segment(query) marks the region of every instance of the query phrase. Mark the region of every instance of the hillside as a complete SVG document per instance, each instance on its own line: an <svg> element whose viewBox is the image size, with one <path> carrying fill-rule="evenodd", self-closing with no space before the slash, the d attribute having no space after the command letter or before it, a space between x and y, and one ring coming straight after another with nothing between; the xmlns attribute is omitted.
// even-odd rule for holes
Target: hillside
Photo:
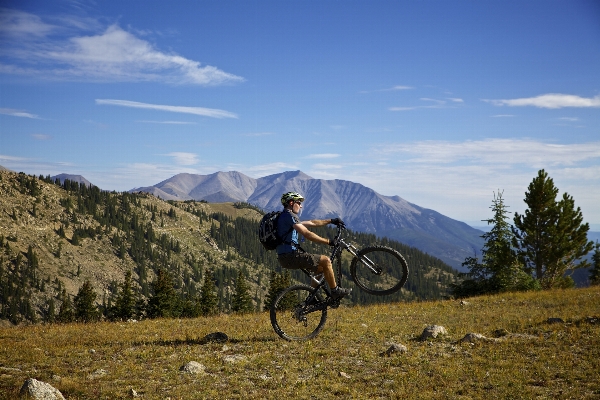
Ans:
<svg viewBox="0 0 600 400"><path fill-rule="evenodd" d="M23 320L38 321L48 319L52 303L57 311L66 296L73 297L88 279L97 294L97 302L106 307L112 302L127 271L133 272L134 289L142 301L152 295L152 283L159 268L172 274L176 292L184 299L197 299L207 269L213 269L220 311L230 311L231 294L239 270L248 282L254 308L260 310L264 305L272 272L279 267L273 252L264 252L255 237L259 212L249 205L226 203L215 204L195 201L167 202L146 193L111 193L67 180L61 183L48 177L35 177L3 171L0 175L0 244L3 250L0 261L1 316L15 323ZM409 261L410 273L405 289L394 297L382 298L349 298L348 303L441 298L446 294L448 284L455 281L455 272L441 261L395 242L389 242L404 253ZM357 244L375 241L374 235L356 236ZM293 274L292 279L306 279Z"/></svg>
<svg viewBox="0 0 600 400"><path fill-rule="evenodd" d="M314 179L301 171L288 171L255 179L236 171L230 171L204 175L181 173L153 186L132 189L131 192L144 191L166 200L203 200L211 202L248 202L268 211L281 208L280 200L281 194L290 191L297 191L306 197L302 214L305 219L341 217L353 231L370 233L389 238L417 248L442 260L456 269L466 271L461 265L465 258L479 253L483 244L482 232L463 223L452 219L437 212L411 203L398 196L384 196L367 187L351 181Z"/></svg>
<svg viewBox="0 0 600 400"><path fill-rule="evenodd" d="M135 323L107 323L24 326L0 329L0 399L15 399L25 379L32 378L51 384L68 399L120 399L140 396L144 399L334 399L597 399L600 395L600 314L600 287L593 288L505 294L471 298L467 301L437 301L374 305L330 310L325 328L317 338L308 342L285 342L272 331L267 313L239 315L221 315L209 318L148 320ZM425 340L419 340L424 328L430 325L443 326L447 333ZM212 332L221 332L229 336L226 342L206 342L202 339ZM406 350L383 355L392 345L405 346ZM195 362L196 369L180 370L190 362Z"/></svg>

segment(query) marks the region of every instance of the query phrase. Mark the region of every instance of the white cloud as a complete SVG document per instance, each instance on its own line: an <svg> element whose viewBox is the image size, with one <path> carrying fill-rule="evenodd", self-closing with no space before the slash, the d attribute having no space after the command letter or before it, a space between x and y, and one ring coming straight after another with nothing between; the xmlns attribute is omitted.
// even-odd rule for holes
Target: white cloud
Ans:
<svg viewBox="0 0 600 400"><path fill-rule="evenodd" d="M460 98L448 98L448 100L449 100L456 103L464 103L464 100Z"/></svg>
<svg viewBox="0 0 600 400"><path fill-rule="evenodd" d="M313 169L318 170L323 170L340 169L344 167L343 165L337 164L333 164L317 163L312 166Z"/></svg>
<svg viewBox="0 0 600 400"><path fill-rule="evenodd" d="M500 164L509 165L520 164L534 167L548 165L571 165L575 163L600 158L600 142L595 142L571 144L554 144L525 139L486 139L488 140L457 142L437 141L427 141L381 145L373 148L374 152L381 157L406 155L403 161L423 163L437 163L444 164L458 162L475 162L480 165L491 164Z"/></svg>
<svg viewBox="0 0 600 400"><path fill-rule="evenodd" d="M191 60L172 52L163 52L147 41L140 38L116 25L111 25L102 32L88 36L82 36L81 31L97 27L97 22L71 17L62 19L62 24L78 31L79 36L57 39L48 35L58 28L43 22L37 15L12 11L0 13L0 32L10 40L3 40L2 53L10 55L14 63L1 65L0 70L4 73L31 75L47 78L71 80L113 81L152 81L175 84L216 85L243 82L244 78L223 71L215 67ZM15 40L25 34L29 40Z"/></svg>
<svg viewBox="0 0 600 400"><path fill-rule="evenodd" d="M42 141L44 140L48 140L52 139L52 136L45 134L33 134L31 135L34 139Z"/></svg>
<svg viewBox="0 0 600 400"><path fill-rule="evenodd" d="M312 159L329 159L336 158L340 157L340 154L330 153L324 153L320 154L312 154L305 157L305 158Z"/></svg>
<svg viewBox="0 0 600 400"><path fill-rule="evenodd" d="M555 109L559 108L572 107L586 108L593 107L600 107L600 96L596 96L592 98L584 98L576 95L556 94L545 94L535 97L527 98L496 100L482 100L497 106L509 106L513 107L530 106L541 108Z"/></svg>
<svg viewBox="0 0 600 400"><path fill-rule="evenodd" d="M179 121L158 121L144 120L136 121L136 122L143 123L165 124L169 124L182 125L196 124L195 122Z"/></svg>
<svg viewBox="0 0 600 400"><path fill-rule="evenodd" d="M507 114L500 114L491 116L493 118L500 118L515 117L515 115Z"/></svg>
<svg viewBox="0 0 600 400"><path fill-rule="evenodd" d="M569 121L574 122L579 121L579 118L573 117L562 117L557 119L564 121Z"/></svg>
<svg viewBox="0 0 600 400"><path fill-rule="evenodd" d="M42 22L41 18L35 15L20 11L7 9L0 9L0 34L16 37L22 39L27 36L42 37L47 35L56 28L55 26Z"/></svg>
<svg viewBox="0 0 600 400"><path fill-rule="evenodd" d="M413 89L413 87L400 85L397 85L389 88L374 90L368 90L362 91L359 93L370 93L379 92L396 91L409 90Z"/></svg>
<svg viewBox="0 0 600 400"><path fill-rule="evenodd" d="M171 112L182 113L218 118L237 118L236 114L223 110L198 107L176 106L151 104L125 100L103 99L96 99L95 102L99 105L111 105L136 108L148 109Z"/></svg>
<svg viewBox="0 0 600 400"><path fill-rule="evenodd" d="M172 157L173 157L176 164L181 165L194 165L198 163L198 158L197 154L184 152L172 152L165 155Z"/></svg>
<svg viewBox="0 0 600 400"><path fill-rule="evenodd" d="M38 115L33 114L20 110L13 109L7 108L0 108L0 114L18 117L30 118L33 119L39 119Z"/></svg>

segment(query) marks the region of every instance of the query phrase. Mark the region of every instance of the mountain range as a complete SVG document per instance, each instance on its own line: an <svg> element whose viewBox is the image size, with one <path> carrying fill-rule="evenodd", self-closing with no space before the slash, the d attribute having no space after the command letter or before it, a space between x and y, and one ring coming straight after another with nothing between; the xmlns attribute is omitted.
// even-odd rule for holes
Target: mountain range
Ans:
<svg viewBox="0 0 600 400"><path fill-rule="evenodd" d="M482 231L475 229L464 223L445 216L433 210L427 209L411 203L398 196L384 196L361 184L344 180L331 180L315 179L300 171L288 171L255 179L235 171L202 175L182 173L152 186L135 188L129 192L146 192L166 200L204 200L208 202L247 202L268 211L281 208L280 198L283 193L293 191L301 193L305 198L301 219L322 219L334 217L341 217L350 229L393 239L417 248L442 260L460 271L467 271L461 265L465 258L480 253L483 244Z"/></svg>

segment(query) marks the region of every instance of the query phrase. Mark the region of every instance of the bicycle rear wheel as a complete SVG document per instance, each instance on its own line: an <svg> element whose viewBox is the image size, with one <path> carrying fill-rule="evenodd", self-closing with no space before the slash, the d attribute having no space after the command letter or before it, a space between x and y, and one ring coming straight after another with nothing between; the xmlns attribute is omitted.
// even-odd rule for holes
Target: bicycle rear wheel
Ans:
<svg viewBox="0 0 600 400"><path fill-rule="evenodd" d="M374 246L361 249L351 262L351 275L354 281L361 289L370 294L377 295L385 295L393 293L401 289L408 277L408 266L403 256L397 251L391 248L383 246Z"/></svg>
<svg viewBox="0 0 600 400"><path fill-rule="evenodd" d="M318 290L307 285L294 285L283 290L276 298L270 310L270 315L271 323L276 333L282 338L290 341L307 340L315 337L323 329L327 316L327 305L318 291L314 296L309 305L307 302L308 298Z"/></svg>

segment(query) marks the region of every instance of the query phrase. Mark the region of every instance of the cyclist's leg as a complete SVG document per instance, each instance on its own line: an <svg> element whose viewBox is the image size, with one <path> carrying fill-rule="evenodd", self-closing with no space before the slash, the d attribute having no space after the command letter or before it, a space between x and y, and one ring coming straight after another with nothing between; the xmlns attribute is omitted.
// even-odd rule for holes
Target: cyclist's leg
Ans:
<svg viewBox="0 0 600 400"><path fill-rule="evenodd" d="M318 264L317 273L323 273L325 280L331 289L334 289L337 285L336 286L335 276L330 258L324 255L321 255Z"/></svg>

